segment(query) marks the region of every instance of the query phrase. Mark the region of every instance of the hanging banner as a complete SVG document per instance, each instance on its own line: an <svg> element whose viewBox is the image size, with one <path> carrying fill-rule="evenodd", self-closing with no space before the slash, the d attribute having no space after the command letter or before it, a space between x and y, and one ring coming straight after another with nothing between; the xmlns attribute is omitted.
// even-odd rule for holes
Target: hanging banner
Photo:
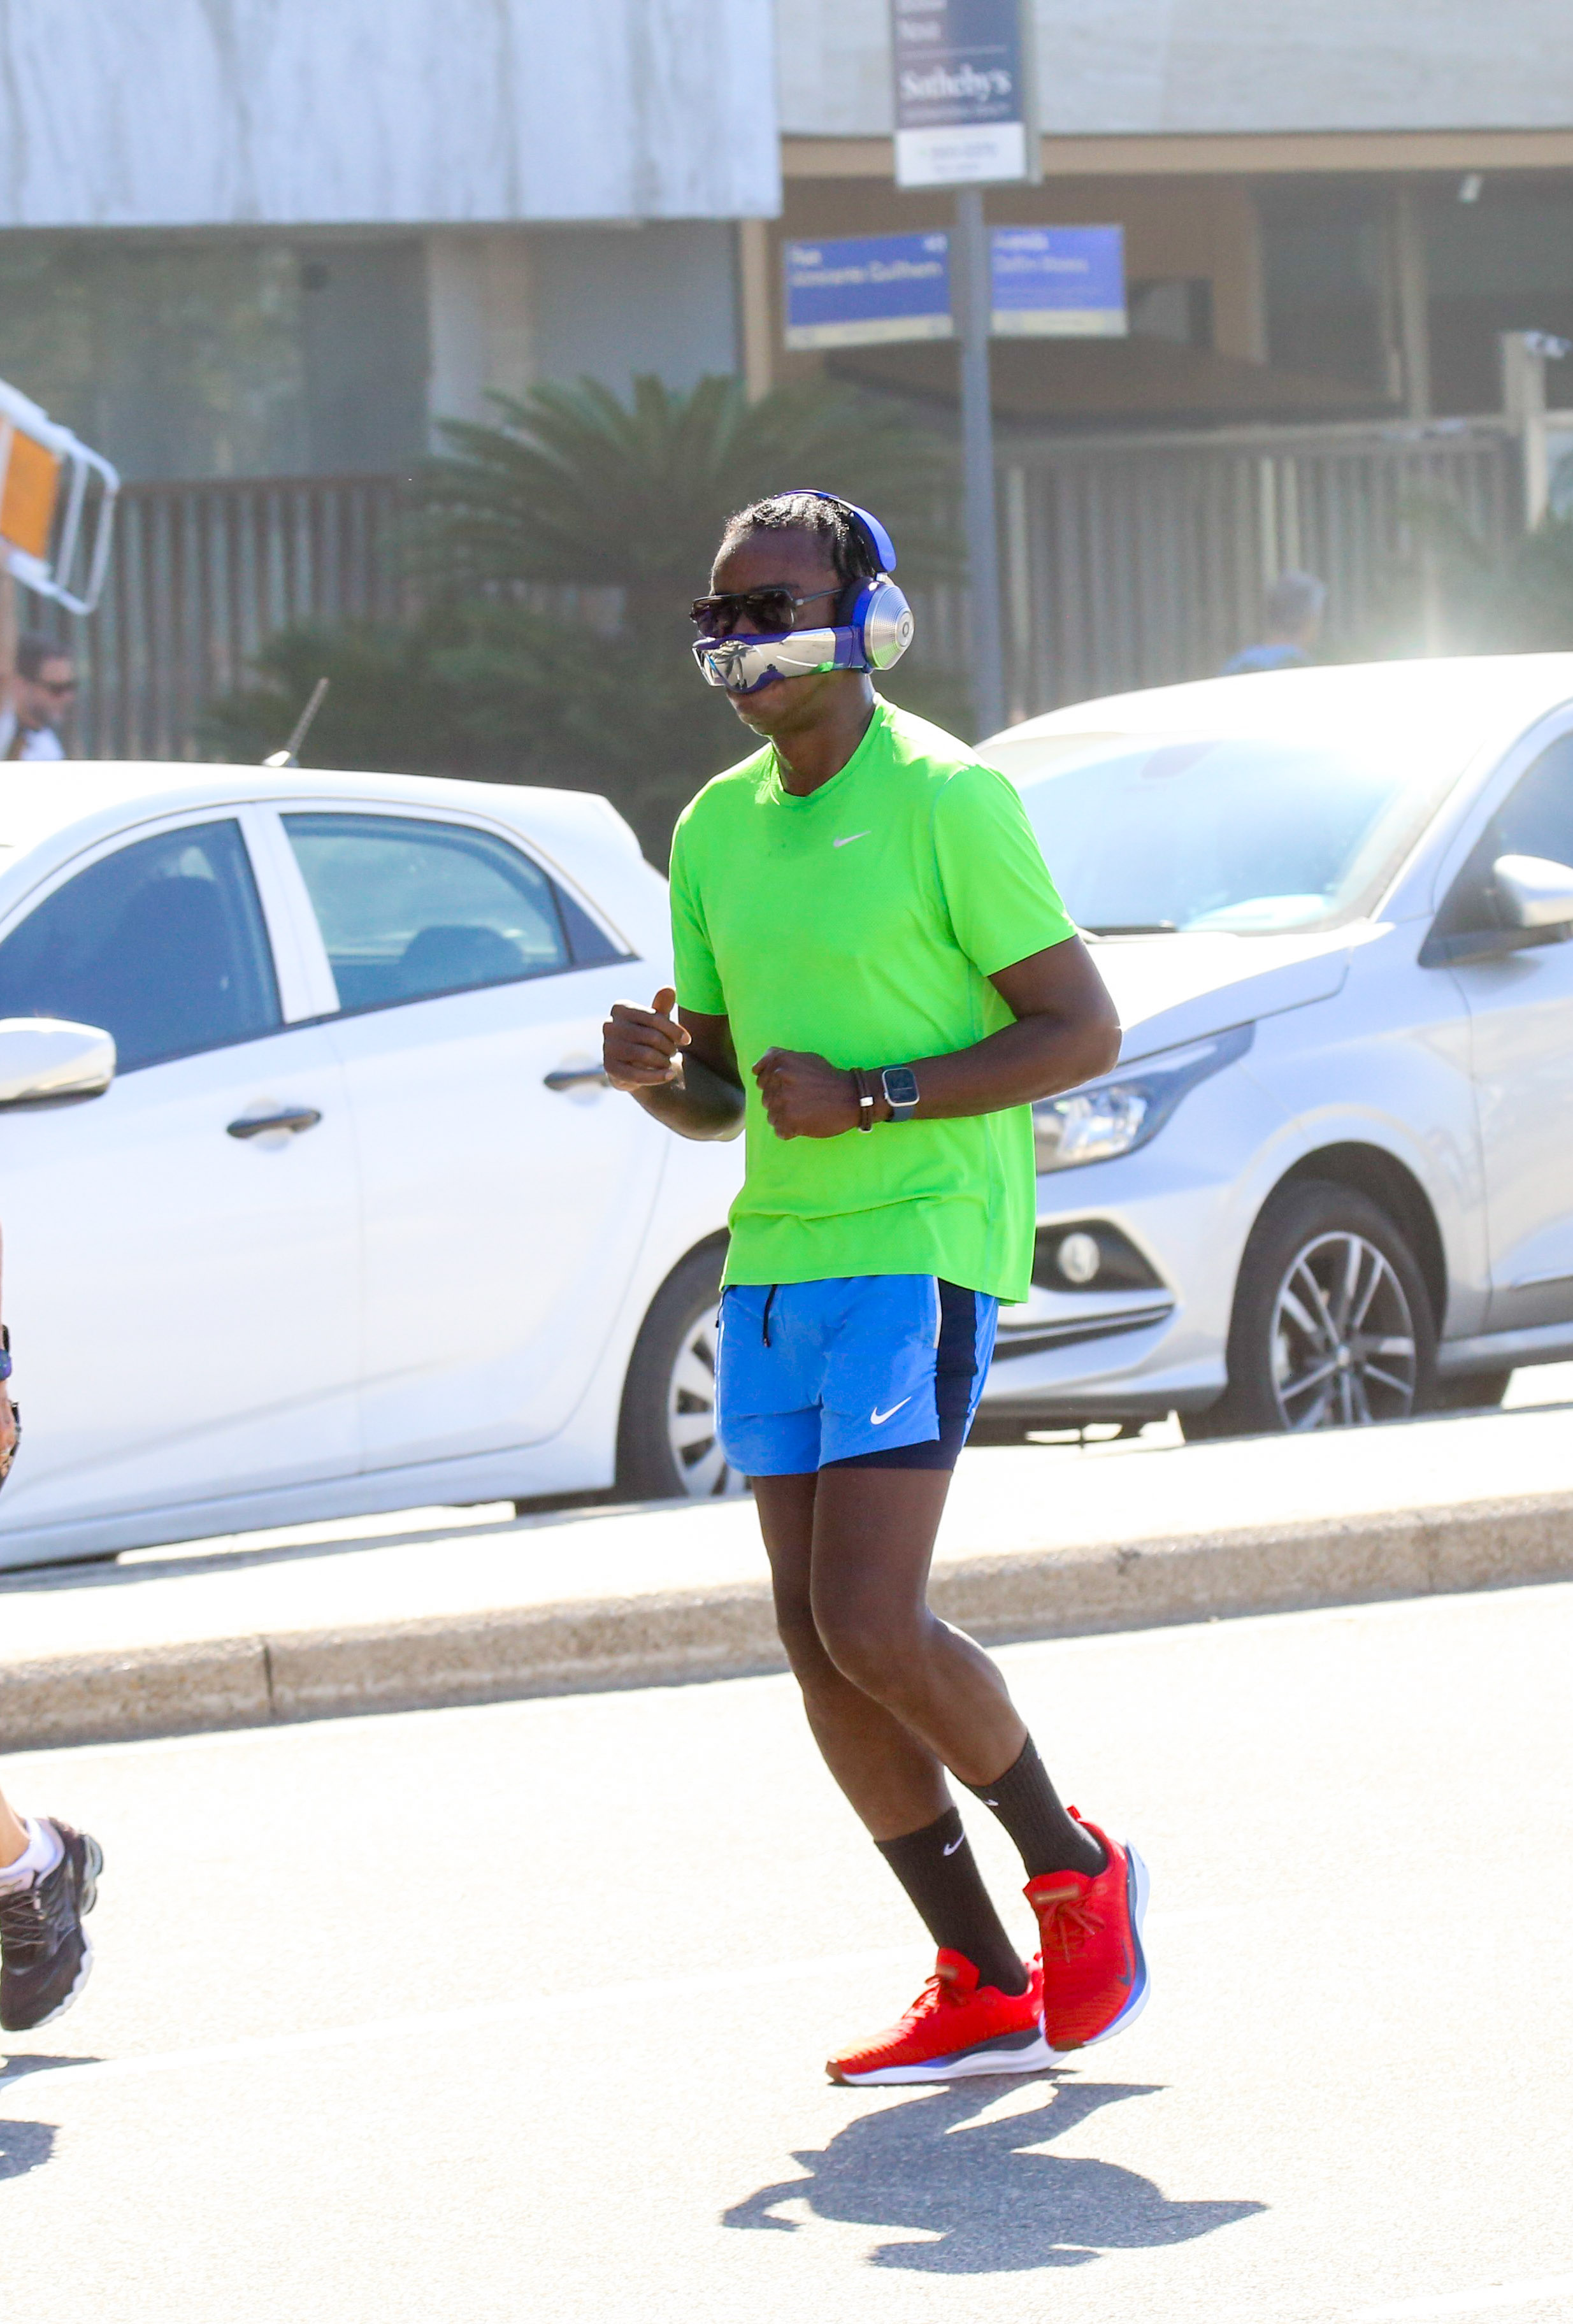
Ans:
<svg viewBox="0 0 1573 2324"><path fill-rule="evenodd" d="M896 181L904 188L1038 180L1038 147L1023 0L893 0L892 19L895 112Z"/></svg>
<svg viewBox="0 0 1573 2324"><path fill-rule="evenodd" d="M943 231L927 234L790 242L783 246L785 341L788 349L807 350L948 338L952 333L948 237Z"/></svg>
<svg viewBox="0 0 1573 2324"><path fill-rule="evenodd" d="M1032 226L995 228L991 235L992 333L1001 337L1124 337L1128 332L1122 226Z"/></svg>

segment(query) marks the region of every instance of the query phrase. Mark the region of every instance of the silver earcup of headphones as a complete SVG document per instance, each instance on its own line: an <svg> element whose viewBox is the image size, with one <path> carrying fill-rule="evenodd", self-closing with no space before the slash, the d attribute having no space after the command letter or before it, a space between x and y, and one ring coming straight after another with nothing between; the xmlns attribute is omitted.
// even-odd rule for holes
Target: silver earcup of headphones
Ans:
<svg viewBox="0 0 1573 2324"><path fill-rule="evenodd" d="M865 666L872 670L888 669L901 659L912 642L914 629L913 613L901 588L890 578L883 574L873 580L859 597L851 620L854 631L860 635Z"/></svg>

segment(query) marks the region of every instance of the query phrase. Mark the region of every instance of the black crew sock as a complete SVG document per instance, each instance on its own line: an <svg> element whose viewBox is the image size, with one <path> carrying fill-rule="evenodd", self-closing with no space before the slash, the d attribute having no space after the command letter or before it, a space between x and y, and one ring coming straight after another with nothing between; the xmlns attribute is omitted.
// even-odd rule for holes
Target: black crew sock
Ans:
<svg viewBox="0 0 1573 2324"><path fill-rule="evenodd" d="M1091 1876L1103 1870L1107 1858L1096 1840L1064 1810L1029 1735L1017 1759L991 1784L968 1786L978 1799L993 1810L1018 1849L1029 1879L1055 1871L1070 1870Z"/></svg>
<svg viewBox="0 0 1573 2324"><path fill-rule="evenodd" d="M981 1986L992 1986L1010 1996L1026 1991L1028 1974L998 1915L979 1873L958 1810L953 1804L936 1821L914 1832L875 1844L901 1883L938 1947L958 1952L976 1965Z"/></svg>

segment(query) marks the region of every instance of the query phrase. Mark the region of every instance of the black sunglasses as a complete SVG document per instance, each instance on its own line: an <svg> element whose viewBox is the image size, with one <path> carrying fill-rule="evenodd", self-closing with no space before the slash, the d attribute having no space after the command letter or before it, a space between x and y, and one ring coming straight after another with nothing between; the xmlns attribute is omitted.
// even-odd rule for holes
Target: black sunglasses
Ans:
<svg viewBox="0 0 1573 2324"><path fill-rule="evenodd" d="M840 587L798 595L786 585L772 585L748 591L714 594L693 600L690 616L703 635L726 638L741 631L745 634L773 634L792 629L797 609L808 603L840 596Z"/></svg>

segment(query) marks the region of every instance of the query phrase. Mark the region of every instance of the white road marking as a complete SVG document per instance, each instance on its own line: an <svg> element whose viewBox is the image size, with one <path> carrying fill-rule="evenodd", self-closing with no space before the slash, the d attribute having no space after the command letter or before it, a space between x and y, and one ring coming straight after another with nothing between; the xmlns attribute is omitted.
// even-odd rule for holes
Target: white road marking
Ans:
<svg viewBox="0 0 1573 2324"><path fill-rule="evenodd" d="M13 2053L14 2070L0 2076L0 2090L10 2098L50 2086L136 2079L164 2073L389 2041L410 2042L436 2039L576 2010L615 2010L803 1979L857 1975L870 1969L906 1963L921 1975L920 1949L911 1944L734 1969L719 1968L676 1978L626 1982L364 2023L242 2038L227 2043L27 2070L25 2053ZM1163 1929L1238 1918L1235 1907L1208 1905L1148 1915L1146 1926Z"/></svg>
<svg viewBox="0 0 1573 2324"><path fill-rule="evenodd" d="M1383 2304L1358 2311L1352 2324L1402 2324L1402 2320L1472 2315L1554 2300L1573 2300L1573 2273L1560 2276L1480 2287L1468 2291Z"/></svg>

